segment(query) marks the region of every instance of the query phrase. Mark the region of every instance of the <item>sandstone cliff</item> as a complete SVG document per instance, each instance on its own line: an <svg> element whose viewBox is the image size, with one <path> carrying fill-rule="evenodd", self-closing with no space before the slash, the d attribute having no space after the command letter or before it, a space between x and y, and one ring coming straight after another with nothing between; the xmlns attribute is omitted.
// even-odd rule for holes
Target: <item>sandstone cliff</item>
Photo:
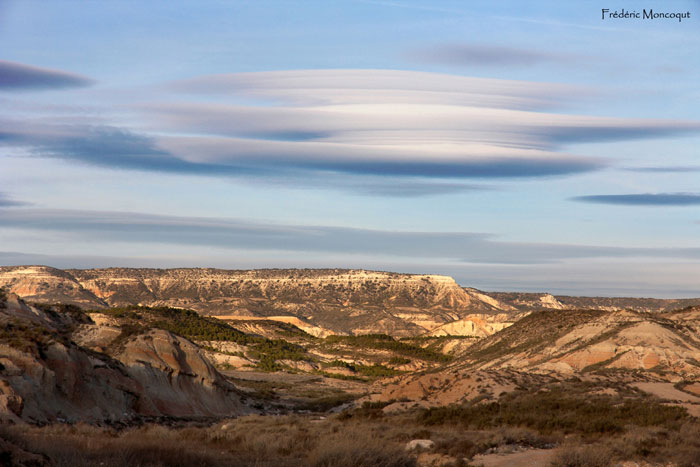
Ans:
<svg viewBox="0 0 700 467"><path fill-rule="evenodd" d="M133 305L182 307L195 310L205 315L265 317L290 316L303 320L299 325L307 327L315 334L344 333L359 334L381 332L399 336L419 335L472 313L510 312L515 309L477 291L460 287L452 278L438 275L417 275L359 270L323 269L319 270L247 270L189 269L141 269L119 268L63 271L43 266L0 267L0 285L30 301L49 303L71 303L86 308Z"/></svg>

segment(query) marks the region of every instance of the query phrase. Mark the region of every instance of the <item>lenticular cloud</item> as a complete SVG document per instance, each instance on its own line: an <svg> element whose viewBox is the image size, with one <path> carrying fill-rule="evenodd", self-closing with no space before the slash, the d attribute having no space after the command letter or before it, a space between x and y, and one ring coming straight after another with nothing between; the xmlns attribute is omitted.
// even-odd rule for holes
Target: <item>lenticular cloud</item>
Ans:
<svg viewBox="0 0 700 467"><path fill-rule="evenodd" d="M607 160L566 152L570 144L662 137L700 131L699 122L601 117L554 113L551 108L574 104L571 97L591 95L588 90L566 85L478 78L430 73L384 70L300 70L207 76L169 85L171 93L159 102L131 104L145 114L146 120L129 129L107 124L96 126L80 120L63 119L14 121L7 119L0 123L0 145L25 147L35 155L82 161L88 164L119 169L228 177L247 177L257 181L282 176L314 186L321 179L355 178L348 186L359 186L362 178L392 180L450 183L447 178L463 184L465 179L563 176L593 171L609 165Z"/></svg>
<svg viewBox="0 0 700 467"><path fill-rule="evenodd" d="M567 85L466 77L431 73L388 70L297 70L206 76L174 84L173 89L188 96L186 101L150 104L143 107L154 123L177 135L157 138L159 145L187 160L249 167L267 164L278 167L374 175L445 177L531 177L572 174L594 170L607 164L595 158L567 154L563 148L566 144L657 137L700 129L700 125L694 122L606 118L547 113L548 109L570 102L572 96L591 95L588 90ZM218 102L192 100L193 96L215 95ZM254 103L241 104L241 99L253 99Z"/></svg>

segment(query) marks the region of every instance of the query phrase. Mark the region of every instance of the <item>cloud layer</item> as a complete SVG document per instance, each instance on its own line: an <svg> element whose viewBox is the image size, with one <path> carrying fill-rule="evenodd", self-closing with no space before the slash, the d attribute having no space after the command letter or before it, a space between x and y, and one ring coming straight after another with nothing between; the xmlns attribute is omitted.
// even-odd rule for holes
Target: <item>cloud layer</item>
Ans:
<svg viewBox="0 0 700 467"><path fill-rule="evenodd" d="M12 199L4 194L5 193L0 192L0 208L7 207L21 206L25 206L28 204L26 203L21 201L17 201Z"/></svg>
<svg viewBox="0 0 700 467"><path fill-rule="evenodd" d="M205 76L172 84L167 88L176 93L163 101L133 105L146 119L145 124L128 129L112 125L92 125L69 118L18 121L7 118L0 124L0 145L22 148L37 156L76 160L101 167L209 176L244 177L254 182L270 178L306 181L309 185L330 186L322 178L354 177L355 181L332 184L337 188L384 196L414 196L464 191L474 187L464 182L469 179L500 179L563 176L592 172L610 165L610 161L566 152L566 145L664 137L700 132L700 122L583 116L546 112L550 107L591 92L574 86L467 77L432 73L389 70L300 70ZM415 189L408 189L411 179L420 180ZM373 180L362 184L362 176Z"/></svg>
<svg viewBox="0 0 700 467"><path fill-rule="evenodd" d="M166 216L123 212L12 208L0 210L0 228L74 234L76 240L107 241L146 244L168 244L212 247L250 251L282 251L300 253L309 252L344 255L375 255L395 257L441 259L467 263L504 264L533 264L554 263L569 259L612 258L669 258L700 259L700 248L641 248L564 244L504 242L490 234L469 232L427 232L395 231L326 226L309 226L253 222L245 220Z"/></svg>
<svg viewBox="0 0 700 467"><path fill-rule="evenodd" d="M582 202L615 205L638 206L656 206L660 207L669 206L681 206L700 205L700 193L644 193L642 194L597 195L573 197L573 200Z"/></svg>
<svg viewBox="0 0 700 467"><path fill-rule="evenodd" d="M623 169L627 171L646 173L681 173L696 172L700 172L700 166L656 166L652 167L630 167Z"/></svg>
<svg viewBox="0 0 700 467"><path fill-rule="evenodd" d="M75 74L62 71L43 68L17 63L0 60L0 91L5 90L28 90L55 89L75 87L83 87L93 84L93 81L85 77Z"/></svg>

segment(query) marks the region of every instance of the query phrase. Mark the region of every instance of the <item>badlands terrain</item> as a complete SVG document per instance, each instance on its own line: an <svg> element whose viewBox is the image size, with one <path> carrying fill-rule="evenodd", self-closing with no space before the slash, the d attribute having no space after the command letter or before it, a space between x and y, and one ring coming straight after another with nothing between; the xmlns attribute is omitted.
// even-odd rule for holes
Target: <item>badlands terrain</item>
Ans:
<svg viewBox="0 0 700 467"><path fill-rule="evenodd" d="M451 277L340 269L312 270L125 269L61 270L45 266L0 267L0 465L53 465L430 466L485 465L700 465L700 299L669 300L638 298L563 297L540 293L485 292L460 286Z"/></svg>

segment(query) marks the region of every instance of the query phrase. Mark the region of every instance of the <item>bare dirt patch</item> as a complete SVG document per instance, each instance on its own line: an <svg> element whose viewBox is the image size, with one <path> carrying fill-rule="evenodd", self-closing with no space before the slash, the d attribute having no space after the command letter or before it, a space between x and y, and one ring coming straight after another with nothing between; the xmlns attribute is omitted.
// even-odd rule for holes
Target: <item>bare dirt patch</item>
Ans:
<svg viewBox="0 0 700 467"><path fill-rule="evenodd" d="M497 453L475 456L472 463L476 465L483 465L483 467L530 467L549 466L554 456L554 450L548 449L530 449L528 450L518 451L510 453Z"/></svg>

